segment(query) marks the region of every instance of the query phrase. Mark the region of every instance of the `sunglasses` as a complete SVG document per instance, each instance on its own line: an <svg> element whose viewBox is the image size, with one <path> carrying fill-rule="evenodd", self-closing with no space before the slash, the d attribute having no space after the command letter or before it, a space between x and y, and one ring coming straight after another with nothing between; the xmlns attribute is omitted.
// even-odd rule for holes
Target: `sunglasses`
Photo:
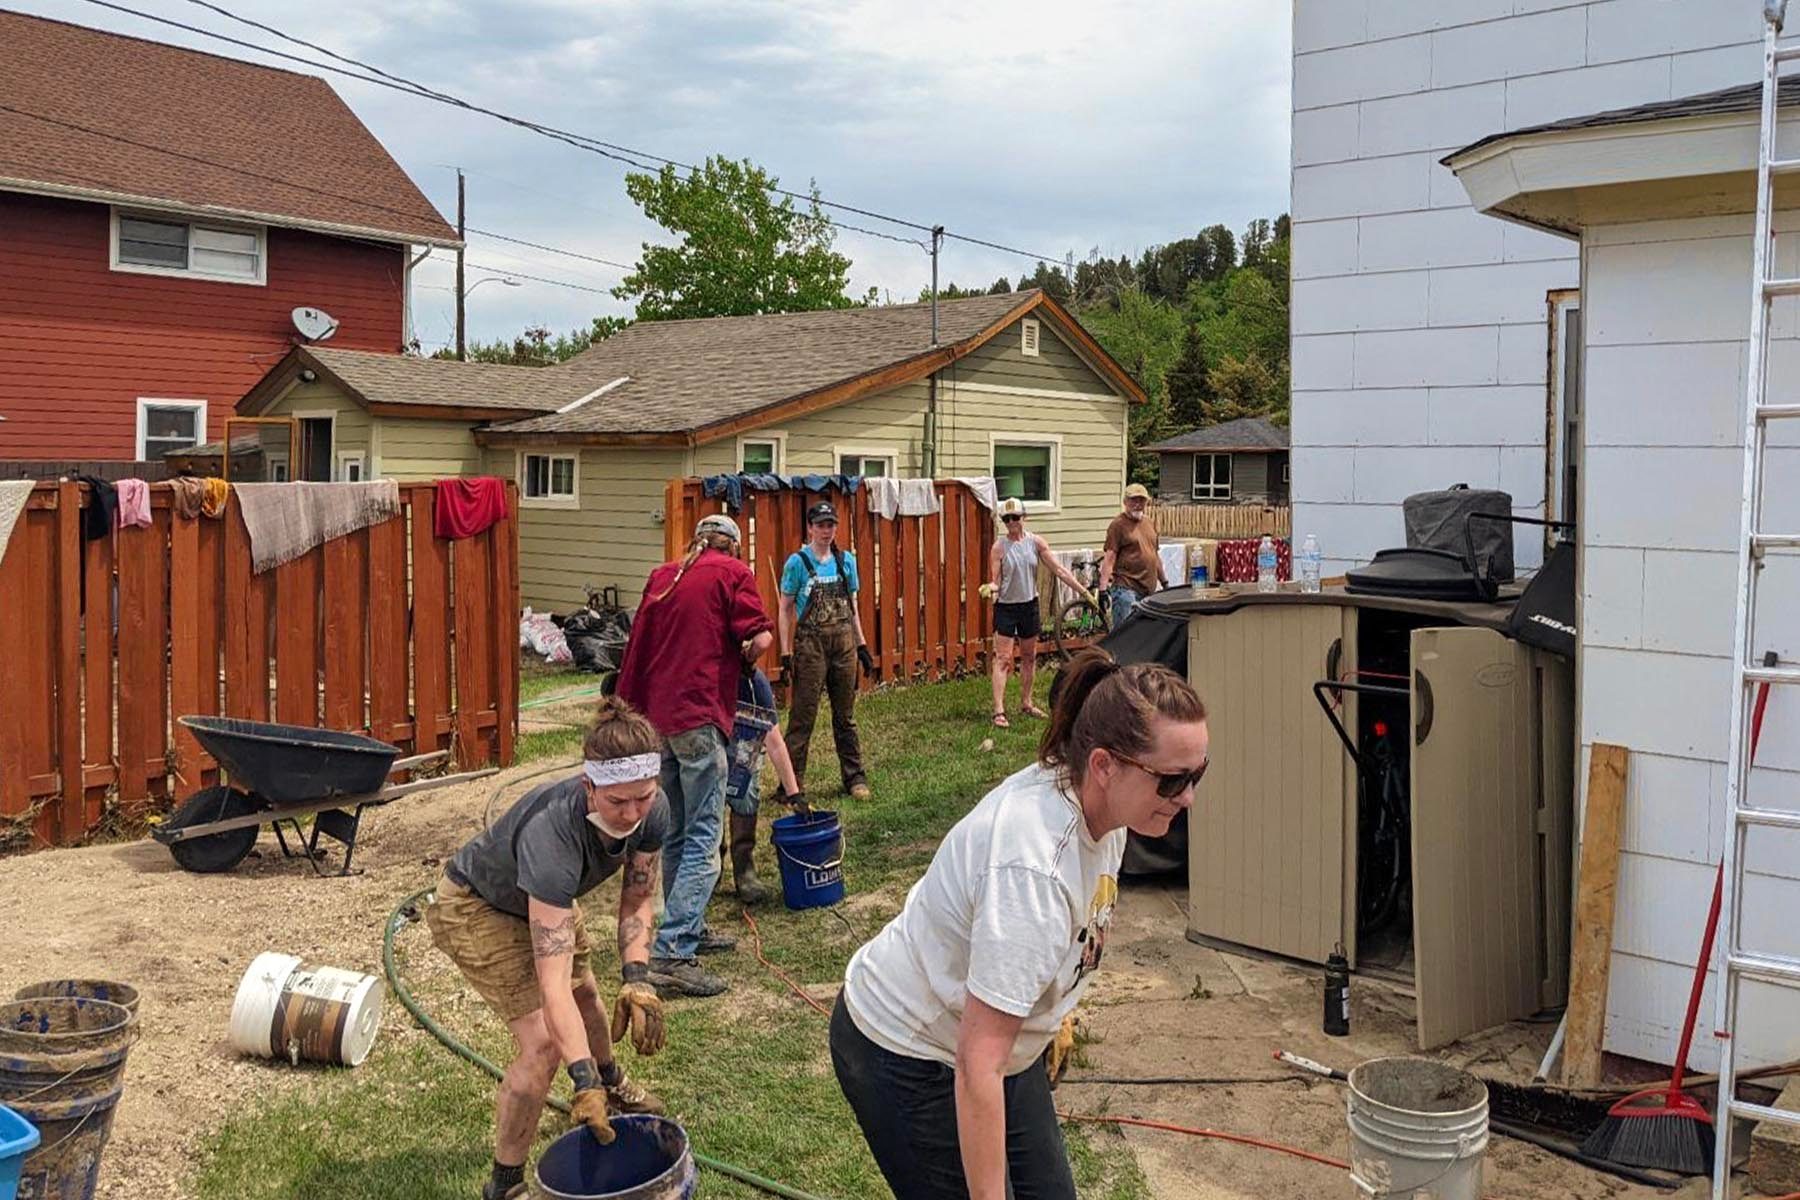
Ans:
<svg viewBox="0 0 1800 1200"><path fill-rule="evenodd" d="M1008 524L1022 521L1023 517L1019 515L1007 515L1002 518L1003 522Z"/></svg>
<svg viewBox="0 0 1800 1200"><path fill-rule="evenodd" d="M1156 780L1156 793L1164 799L1175 799L1191 787L1197 787L1207 771L1211 758L1204 759L1198 767L1192 770L1169 773L1158 771L1135 759L1118 751L1109 749L1109 753L1114 757L1145 772Z"/></svg>

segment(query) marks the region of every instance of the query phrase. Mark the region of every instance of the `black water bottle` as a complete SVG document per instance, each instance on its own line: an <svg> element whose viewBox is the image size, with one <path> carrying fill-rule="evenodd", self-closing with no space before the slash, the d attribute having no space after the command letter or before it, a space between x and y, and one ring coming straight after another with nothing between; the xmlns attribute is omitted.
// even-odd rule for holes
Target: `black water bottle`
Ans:
<svg viewBox="0 0 1800 1200"><path fill-rule="evenodd" d="M1340 1037L1349 1035L1350 1029L1349 980L1349 966L1340 943L1328 958L1324 979L1323 1031L1326 1035Z"/></svg>

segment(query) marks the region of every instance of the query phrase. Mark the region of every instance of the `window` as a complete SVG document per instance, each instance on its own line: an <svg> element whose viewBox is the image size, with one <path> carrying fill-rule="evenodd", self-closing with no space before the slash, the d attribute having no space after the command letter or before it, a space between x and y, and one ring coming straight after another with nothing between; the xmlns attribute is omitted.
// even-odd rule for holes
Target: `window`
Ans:
<svg viewBox="0 0 1800 1200"><path fill-rule="evenodd" d="M869 477L891 476L896 474L897 451L891 448L835 447L838 473Z"/></svg>
<svg viewBox="0 0 1800 1200"><path fill-rule="evenodd" d="M337 477L340 482L361 482L365 480L365 454L359 451L351 452L339 452Z"/></svg>
<svg viewBox="0 0 1800 1200"><path fill-rule="evenodd" d="M518 477L521 490L521 502L536 507L577 507L577 458L573 455L533 454L521 453Z"/></svg>
<svg viewBox="0 0 1800 1200"><path fill-rule="evenodd" d="M1547 459L1546 518L1575 522L1579 490L1582 396L1582 316L1578 289L1558 289L1548 293L1550 347L1549 392L1549 441ZM1545 529L1545 548L1555 545L1557 531Z"/></svg>
<svg viewBox="0 0 1800 1200"><path fill-rule="evenodd" d="M1196 500L1228 500L1231 496L1232 455L1227 454L1198 454L1193 456L1194 470L1192 498Z"/></svg>
<svg viewBox="0 0 1800 1200"><path fill-rule="evenodd" d="M780 474L784 468L785 433L764 433L753 436L741 437L738 441L738 472L746 474Z"/></svg>
<svg viewBox="0 0 1800 1200"><path fill-rule="evenodd" d="M271 482L289 482L289 464L284 454L282 456L272 456L270 465L271 477Z"/></svg>
<svg viewBox="0 0 1800 1200"><path fill-rule="evenodd" d="M993 444L993 470L999 498L1017 498L1040 507L1055 508L1058 502L1058 461L1061 439L1019 440L1003 440L995 437Z"/></svg>
<svg viewBox="0 0 1800 1200"><path fill-rule="evenodd" d="M1040 326L1038 321L1034 319L1023 319L1021 323L1021 350L1023 355L1029 357L1035 357L1039 355L1040 343Z"/></svg>
<svg viewBox="0 0 1800 1200"><path fill-rule="evenodd" d="M142 273L185 275L260 285L265 282L265 231L261 228L201 224L122 214L114 211L112 269Z"/></svg>
<svg viewBox="0 0 1800 1200"><path fill-rule="evenodd" d="M137 428L137 456L140 461L160 461L167 452L189 449L204 441L206 425L206 401L140 399L138 403Z"/></svg>

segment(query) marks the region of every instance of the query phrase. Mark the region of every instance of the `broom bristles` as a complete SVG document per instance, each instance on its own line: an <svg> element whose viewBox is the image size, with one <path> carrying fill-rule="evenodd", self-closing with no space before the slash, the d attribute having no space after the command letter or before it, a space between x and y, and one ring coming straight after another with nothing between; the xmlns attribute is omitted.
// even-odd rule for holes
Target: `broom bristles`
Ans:
<svg viewBox="0 0 1800 1200"><path fill-rule="evenodd" d="M1709 1175L1712 1169L1715 1144L1715 1129L1708 1121L1689 1114L1672 1113L1651 1117L1608 1116L1582 1146L1583 1154L1622 1165L1667 1171L1687 1175Z"/></svg>

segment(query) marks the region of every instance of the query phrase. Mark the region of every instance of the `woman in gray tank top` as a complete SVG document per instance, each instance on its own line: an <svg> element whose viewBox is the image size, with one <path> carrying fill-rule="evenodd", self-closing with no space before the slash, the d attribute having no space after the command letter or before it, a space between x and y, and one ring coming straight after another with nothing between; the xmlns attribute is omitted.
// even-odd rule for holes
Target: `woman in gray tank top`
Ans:
<svg viewBox="0 0 1800 1200"><path fill-rule="evenodd" d="M997 509L1005 533L994 543L989 556L990 582L980 590L995 602L995 634L990 666L993 692L993 725L1004 729L1011 726L1005 707L1005 691L1015 649L1020 656L1021 711L1028 716L1042 717L1046 714L1034 703L1033 690L1040 623L1037 569L1041 562L1070 587L1093 603L1093 596L1077 577L1054 557L1045 539L1024 529L1025 507L1019 499L1007 498Z"/></svg>

